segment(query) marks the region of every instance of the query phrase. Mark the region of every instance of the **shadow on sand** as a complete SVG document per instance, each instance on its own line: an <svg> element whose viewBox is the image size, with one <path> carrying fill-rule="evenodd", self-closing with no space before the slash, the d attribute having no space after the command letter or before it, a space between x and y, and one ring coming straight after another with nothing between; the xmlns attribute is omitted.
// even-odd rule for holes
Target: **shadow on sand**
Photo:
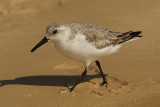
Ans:
<svg viewBox="0 0 160 107"><path fill-rule="evenodd" d="M13 80L1 80L0 82L0 86L3 86L13 84L31 85L42 86L66 86L67 83L67 86L73 86L74 84L81 76L74 75L72 76L56 75L40 75L38 76L28 76L17 78ZM90 80L95 78L99 78L102 77L98 74L96 75L87 75L84 80L83 82L90 81Z"/></svg>

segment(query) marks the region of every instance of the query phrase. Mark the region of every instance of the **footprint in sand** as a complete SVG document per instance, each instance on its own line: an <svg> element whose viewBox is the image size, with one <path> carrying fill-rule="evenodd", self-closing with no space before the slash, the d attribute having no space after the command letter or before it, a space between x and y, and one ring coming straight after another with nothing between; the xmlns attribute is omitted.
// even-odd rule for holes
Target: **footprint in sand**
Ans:
<svg viewBox="0 0 160 107"><path fill-rule="evenodd" d="M102 79L100 75L96 76L96 78L92 78L91 76L86 76L85 81L85 82L78 84L80 85L76 86L80 88L75 90L84 91L83 89L85 88L85 92L84 93L92 92L90 93L97 96L102 96L108 94L115 95L123 93L127 93L130 92L135 89L135 85L134 87L132 84L125 81L121 80L118 78L108 75L106 75L106 77L108 81L109 84L108 87L102 86L104 87L99 87L99 85L102 81ZM67 64L63 63L65 64L60 64L53 67L54 70L64 70L79 69L83 67L80 65ZM72 80L69 79L68 81L72 82L70 83L67 82L68 86L71 86L75 83L72 81L76 81L76 78L72 78ZM97 69L91 66L89 69L89 70L93 70L93 71L97 72ZM86 88L89 88L87 91Z"/></svg>
<svg viewBox="0 0 160 107"><path fill-rule="evenodd" d="M99 88L99 83L98 85L96 81L96 83L92 81L89 83L95 84L95 90L94 88L92 92L94 94L98 94L96 95L101 96L107 94L115 95L123 93L127 93L135 89L135 86L134 86L129 83L125 81L123 81L115 77L108 75L106 77L109 83L108 87L104 87L103 89L103 86L100 90L96 89L97 88Z"/></svg>
<svg viewBox="0 0 160 107"><path fill-rule="evenodd" d="M108 81L109 85L106 87L99 87L99 83L103 80L101 78L97 78L89 81L91 82L88 83L93 84L94 84L94 89L93 87L92 93L97 95L100 96L107 94L115 95L123 93L127 93L135 89L135 85L134 87L131 83L129 83L126 81L120 80L120 79L110 75L106 75L106 77ZM95 72L97 72L97 69L94 69Z"/></svg>

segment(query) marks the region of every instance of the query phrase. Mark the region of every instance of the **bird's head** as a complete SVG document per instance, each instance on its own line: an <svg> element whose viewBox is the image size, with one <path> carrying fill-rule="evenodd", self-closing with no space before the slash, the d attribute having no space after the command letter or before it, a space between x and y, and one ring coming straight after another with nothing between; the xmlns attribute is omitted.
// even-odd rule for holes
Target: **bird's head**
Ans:
<svg viewBox="0 0 160 107"><path fill-rule="evenodd" d="M58 22L56 23L54 23L50 25L46 28L46 33L44 38L30 51L33 52L38 48L49 41L53 41L60 40L64 38L65 38L65 36L68 32L68 26L67 28L66 24Z"/></svg>

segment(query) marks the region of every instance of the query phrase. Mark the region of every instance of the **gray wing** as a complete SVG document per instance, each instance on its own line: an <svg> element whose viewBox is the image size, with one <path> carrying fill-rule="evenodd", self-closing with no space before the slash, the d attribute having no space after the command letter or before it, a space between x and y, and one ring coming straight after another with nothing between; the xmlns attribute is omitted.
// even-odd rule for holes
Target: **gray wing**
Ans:
<svg viewBox="0 0 160 107"><path fill-rule="evenodd" d="M98 49L101 49L111 45L116 44L117 41L115 40L119 39L115 36L118 34L115 33L103 32L104 33L100 32L91 30L87 31L89 30L85 31L82 33L86 36L86 40L88 41Z"/></svg>
<svg viewBox="0 0 160 107"><path fill-rule="evenodd" d="M73 32L74 31L81 33L86 36L86 40L89 42L98 49L102 49L108 46L115 45L117 45L124 42L125 41L130 38L130 34L133 32L131 31L123 33L110 31L107 29L103 27L93 24L78 23L74 23L72 26L73 30L74 28ZM76 28L78 29L75 29Z"/></svg>
<svg viewBox="0 0 160 107"><path fill-rule="evenodd" d="M86 40L88 41L98 49L102 49L106 47L111 45L115 45L118 44L119 37L117 36L123 35L123 33L110 31L107 29L103 27L96 25L91 24L90 26L90 24L86 24L84 29L82 26L82 30L83 29L81 33L85 35L86 36Z"/></svg>
<svg viewBox="0 0 160 107"><path fill-rule="evenodd" d="M94 31L89 31L91 32L86 31L85 33L84 31L84 35L86 35L86 39L90 42L98 49L102 49L108 46L112 46L111 45L113 46L121 44L126 42L134 38L138 38L143 36L139 35L141 32L142 31L139 31L135 32L131 31L123 33L108 31L107 32L102 34Z"/></svg>

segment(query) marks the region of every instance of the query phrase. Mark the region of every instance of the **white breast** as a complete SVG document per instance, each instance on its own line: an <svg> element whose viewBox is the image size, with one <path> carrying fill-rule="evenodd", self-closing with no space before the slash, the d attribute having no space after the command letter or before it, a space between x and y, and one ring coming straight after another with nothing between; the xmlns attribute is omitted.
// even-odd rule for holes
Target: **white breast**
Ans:
<svg viewBox="0 0 160 107"><path fill-rule="evenodd" d="M77 34L75 38L71 40L69 39L63 40L58 42L54 42L56 48L66 56L70 58L78 60L83 61L87 64L90 64L91 62L96 60L101 57L105 55L107 55L111 54L115 52L119 49L120 45L118 46L111 46L101 49L96 49L96 47L92 45L92 44L87 41L85 36L81 34Z"/></svg>

